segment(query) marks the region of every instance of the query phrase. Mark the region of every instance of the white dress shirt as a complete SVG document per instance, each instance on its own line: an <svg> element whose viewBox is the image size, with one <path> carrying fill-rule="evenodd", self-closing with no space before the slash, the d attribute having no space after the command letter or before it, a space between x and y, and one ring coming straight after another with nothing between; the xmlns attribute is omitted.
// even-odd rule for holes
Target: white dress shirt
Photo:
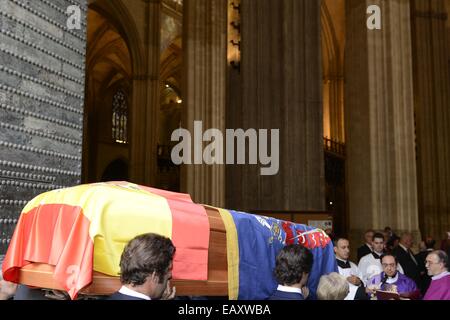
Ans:
<svg viewBox="0 0 450 320"><path fill-rule="evenodd" d="M146 295L133 290L125 286L122 286L119 291L119 293L129 296L130 296L143 299L146 300L151 300L151 298L150 297Z"/></svg>
<svg viewBox="0 0 450 320"><path fill-rule="evenodd" d="M298 293L303 295L303 294L300 288L291 287L280 285L278 285L277 289L278 291L294 293Z"/></svg>

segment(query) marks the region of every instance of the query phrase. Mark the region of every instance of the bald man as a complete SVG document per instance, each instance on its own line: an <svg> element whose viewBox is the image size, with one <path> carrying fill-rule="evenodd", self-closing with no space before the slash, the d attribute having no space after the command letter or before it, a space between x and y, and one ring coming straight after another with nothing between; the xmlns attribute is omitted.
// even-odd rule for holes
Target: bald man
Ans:
<svg viewBox="0 0 450 320"><path fill-rule="evenodd" d="M426 266L428 274L433 278L424 298L424 300L450 300L450 283L449 262L448 255L444 251L440 250L436 250L429 253L426 259Z"/></svg>

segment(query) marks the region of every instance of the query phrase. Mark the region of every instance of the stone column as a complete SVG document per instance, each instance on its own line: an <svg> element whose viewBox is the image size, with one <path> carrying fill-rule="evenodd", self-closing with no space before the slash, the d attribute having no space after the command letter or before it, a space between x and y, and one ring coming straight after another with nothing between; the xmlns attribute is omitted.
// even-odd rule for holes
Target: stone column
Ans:
<svg viewBox="0 0 450 320"><path fill-rule="evenodd" d="M144 32L144 52L143 63L138 65L135 62L133 73L133 105L131 113L132 124L131 127L130 174L130 180L134 182L152 186L156 184L157 162L157 153L158 113L160 102L159 94L160 45L160 30L161 0L145 0L142 6L146 13L145 18L146 31Z"/></svg>
<svg viewBox="0 0 450 320"><path fill-rule="evenodd" d="M347 156L348 205L351 243L361 243L364 229L369 228L381 229L388 225L396 230L408 230L418 233L418 219L416 167L414 125L412 55L409 0L372 0L368 1L348 0L346 4L346 57L345 117ZM366 26L366 12L368 5L380 5L382 18L382 30L369 30Z"/></svg>
<svg viewBox="0 0 450 320"><path fill-rule="evenodd" d="M283 210L324 210L325 197L323 147L322 82L320 27L320 1L276 0L241 0L241 32L242 39L241 50L241 88L242 110L233 120L231 128L252 129L279 129L279 172L275 175L262 176L260 170L263 166L258 160L258 165L248 165L237 165L227 166L227 207L249 210L255 209L272 211Z"/></svg>
<svg viewBox="0 0 450 320"><path fill-rule="evenodd" d="M446 231L450 230L450 118L450 84L449 67L447 53L447 36L446 24L448 17L445 6L445 2L440 0L414 0L411 10L412 16L412 21L415 105L417 129L419 208L421 227L426 236L431 235L437 240L442 239Z"/></svg>
<svg viewBox="0 0 450 320"><path fill-rule="evenodd" d="M227 0L183 0L183 23L184 81L182 94L184 110L183 128L187 128L191 133L193 141L192 148L194 148L194 121L202 121L203 131L212 128L219 129L225 136L225 120L227 44ZM181 178L181 185L182 191L187 192L191 195L194 201L223 207L225 194L225 166L220 164L209 165L205 164L189 164L182 167ZM192 152L192 161L195 153ZM208 144L204 142L203 147Z"/></svg>

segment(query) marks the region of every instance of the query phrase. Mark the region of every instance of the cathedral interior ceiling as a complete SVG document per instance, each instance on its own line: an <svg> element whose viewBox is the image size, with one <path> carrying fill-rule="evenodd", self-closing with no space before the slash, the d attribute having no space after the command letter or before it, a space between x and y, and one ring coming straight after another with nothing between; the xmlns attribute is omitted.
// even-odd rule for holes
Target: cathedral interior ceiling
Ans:
<svg viewBox="0 0 450 320"><path fill-rule="evenodd" d="M175 88L180 88L181 76L182 55L181 40L181 36L172 42L166 50L162 53L161 58L161 63L160 76L162 81L169 84Z"/></svg>
<svg viewBox="0 0 450 320"><path fill-rule="evenodd" d="M88 74L92 76L94 81L108 87L122 79L131 77L131 64L129 50L124 40L112 24L105 19L102 15L91 9L88 13L88 29L87 36L88 42L87 65L89 72Z"/></svg>
<svg viewBox="0 0 450 320"><path fill-rule="evenodd" d="M174 16L167 12L163 6L161 18L161 54L175 41L179 38L181 38L182 32L182 15Z"/></svg>
<svg viewBox="0 0 450 320"><path fill-rule="evenodd" d="M325 0L322 4L321 12L322 22L323 69L325 77L336 76L343 72L345 40L345 0Z"/></svg>

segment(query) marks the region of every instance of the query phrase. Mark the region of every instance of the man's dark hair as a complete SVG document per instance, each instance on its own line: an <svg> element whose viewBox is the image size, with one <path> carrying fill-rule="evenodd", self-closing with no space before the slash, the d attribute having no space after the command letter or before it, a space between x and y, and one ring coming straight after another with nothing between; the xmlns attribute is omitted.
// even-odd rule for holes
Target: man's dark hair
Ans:
<svg viewBox="0 0 450 320"><path fill-rule="evenodd" d="M436 241L435 240L431 238L427 238L424 243L425 243L426 248L429 249L434 249L434 247L436 243Z"/></svg>
<svg viewBox="0 0 450 320"><path fill-rule="evenodd" d="M439 262L442 262L447 270L448 272L449 268L449 261L448 256L446 252L442 250L435 250L429 253L430 254L435 254L438 258Z"/></svg>
<svg viewBox="0 0 450 320"><path fill-rule="evenodd" d="M344 240L349 241L347 238L341 237L336 237L333 241L334 248L335 247L337 247L337 245L340 240Z"/></svg>
<svg viewBox="0 0 450 320"><path fill-rule="evenodd" d="M120 265L121 272L120 277L122 284L143 285L148 277L154 272L159 279L159 283L162 283L164 279L164 275L168 272L175 252L175 248L170 239L153 233L146 233L138 236L131 240L125 247L121 256Z"/></svg>
<svg viewBox="0 0 450 320"><path fill-rule="evenodd" d="M310 273L312 267L313 261L313 256L311 252L306 248L298 244L292 244L287 246L286 246L281 250L276 259L276 264L274 272L276 278L279 284L284 285L292 285L301 281L303 273Z"/></svg>
<svg viewBox="0 0 450 320"><path fill-rule="evenodd" d="M393 254L387 253L383 254L382 254L380 258L380 262L382 263L383 259L388 256L390 256L394 258L396 265L398 265L398 261L397 257Z"/></svg>
<svg viewBox="0 0 450 320"><path fill-rule="evenodd" d="M384 240L382 241L386 240L384 238L384 235L381 233L378 232L374 234L372 242L373 241L374 241L375 238L382 239Z"/></svg>

